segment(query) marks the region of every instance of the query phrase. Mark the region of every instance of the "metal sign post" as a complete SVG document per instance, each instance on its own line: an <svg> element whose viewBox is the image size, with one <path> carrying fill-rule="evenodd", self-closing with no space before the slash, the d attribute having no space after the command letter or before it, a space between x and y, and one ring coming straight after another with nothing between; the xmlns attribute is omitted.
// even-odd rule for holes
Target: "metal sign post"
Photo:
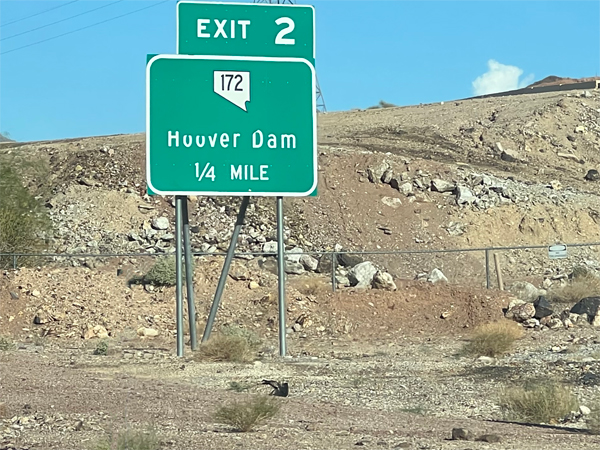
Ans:
<svg viewBox="0 0 600 450"><path fill-rule="evenodd" d="M182 233L183 231L184 254L186 277L186 288L188 311L189 321L190 343L192 351L196 350L198 345L197 338L196 321L195 298L193 284L193 271L194 267L193 262L193 256L191 248L188 209L188 200L186 196L179 196L181 199L183 226Z"/></svg>
<svg viewBox="0 0 600 450"><path fill-rule="evenodd" d="M285 290L285 251L284 234L283 197L277 197L277 235L278 271L278 297L279 319L279 344L280 356L285 356L287 351L286 344L286 313Z"/></svg>
<svg viewBox="0 0 600 450"><path fill-rule="evenodd" d="M184 352L183 319L183 306L182 273L182 200L181 196L176 196L176 218L175 222L176 234L176 305L176 322L177 344L177 356L182 357Z"/></svg>

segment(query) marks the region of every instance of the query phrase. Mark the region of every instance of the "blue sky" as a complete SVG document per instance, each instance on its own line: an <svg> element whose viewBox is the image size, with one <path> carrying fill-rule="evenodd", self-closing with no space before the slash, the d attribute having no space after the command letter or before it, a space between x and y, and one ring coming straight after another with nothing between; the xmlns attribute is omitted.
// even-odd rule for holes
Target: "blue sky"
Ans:
<svg viewBox="0 0 600 450"><path fill-rule="evenodd" d="M463 98L484 92L516 88L552 74L576 78L600 75L600 1L327 1L311 1L316 10L317 74L328 110L332 111L371 106L382 100L400 105L426 103ZM143 132L145 125L145 60L148 53L175 53L175 1L52 1L0 0L0 132L8 131L13 139L24 141L111 134ZM132 14L39 44L18 48L127 13ZM49 26L44 26L97 8L101 9Z"/></svg>

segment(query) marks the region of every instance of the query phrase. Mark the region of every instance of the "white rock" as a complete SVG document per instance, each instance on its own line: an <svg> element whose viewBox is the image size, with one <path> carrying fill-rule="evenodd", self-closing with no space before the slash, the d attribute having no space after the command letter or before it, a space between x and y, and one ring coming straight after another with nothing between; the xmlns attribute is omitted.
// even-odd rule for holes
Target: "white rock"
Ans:
<svg viewBox="0 0 600 450"><path fill-rule="evenodd" d="M356 265L349 271L348 276L351 286L360 287L367 287L371 285L373 278L377 271L377 268L370 261L366 261Z"/></svg>
<svg viewBox="0 0 600 450"><path fill-rule="evenodd" d="M166 217L157 217L152 220L152 227L157 230L167 230L169 227L169 219Z"/></svg>
<svg viewBox="0 0 600 450"><path fill-rule="evenodd" d="M275 241L268 241L263 244L263 252L266 253L277 253L278 247L278 243Z"/></svg>
<svg viewBox="0 0 600 450"><path fill-rule="evenodd" d="M403 193L403 194L407 196L413 192L413 184L408 182L407 183L403 183L400 187L399 185L399 191Z"/></svg>
<svg viewBox="0 0 600 450"><path fill-rule="evenodd" d="M581 405L580 404L579 410L582 415L589 415L591 414L591 410L587 406Z"/></svg>
<svg viewBox="0 0 600 450"><path fill-rule="evenodd" d="M432 270L427 279L427 281L432 282L430 283L435 284L441 281L442 282L448 282L448 280L441 270L440 270L436 268Z"/></svg>
<svg viewBox="0 0 600 450"><path fill-rule="evenodd" d="M493 364L495 361L495 359L491 357L485 356L480 356L477 360L483 363L488 364Z"/></svg>
<svg viewBox="0 0 600 450"><path fill-rule="evenodd" d="M348 277L341 275L336 275L335 277L337 285L345 287L350 286L350 282L348 278Z"/></svg>
<svg viewBox="0 0 600 450"><path fill-rule="evenodd" d="M386 170L389 168L389 164L384 161L374 166L367 169L367 175L369 180L373 183L377 183L381 182L381 179Z"/></svg>
<svg viewBox="0 0 600 450"><path fill-rule="evenodd" d="M304 251L301 247L296 247L286 251L285 256L286 260L292 262L296 263L300 262L301 255Z"/></svg>
<svg viewBox="0 0 600 450"><path fill-rule="evenodd" d="M517 306L525 303L526 302L522 300L517 298L513 298L509 303L507 309L507 311L509 311L515 307Z"/></svg>
<svg viewBox="0 0 600 450"><path fill-rule="evenodd" d="M470 189L464 186L457 186L456 191L457 192L456 199L458 205L471 204L476 200L476 198Z"/></svg>
<svg viewBox="0 0 600 450"><path fill-rule="evenodd" d="M155 337L159 335L159 333L157 329L146 327L140 327L137 331L138 336L145 337Z"/></svg>
<svg viewBox="0 0 600 450"><path fill-rule="evenodd" d="M381 199L382 203L388 206L393 208L397 208L403 204L399 198L389 197L386 196Z"/></svg>
<svg viewBox="0 0 600 450"><path fill-rule="evenodd" d="M451 183L441 179L433 179L431 183L432 190L439 192L452 192L454 191L456 187L454 183Z"/></svg>
<svg viewBox="0 0 600 450"><path fill-rule="evenodd" d="M547 294L547 290L537 288L532 284L527 282L519 281L511 285L508 290L519 299L528 302L532 302L536 300L540 296L544 296Z"/></svg>
<svg viewBox="0 0 600 450"><path fill-rule="evenodd" d="M303 265L305 269L310 271L314 271L317 269L318 265L318 260L310 255L301 255L299 262Z"/></svg>
<svg viewBox="0 0 600 450"><path fill-rule="evenodd" d="M304 273L305 271L303 265L298 262L287 261L286 260L284 269L286 273L299 275Z"/></svg>
<svg viewBox="0 0 600 450"><path fill-rule="evenodd" d="M536 312L535 307L532 303L525 302L515 306L506 312L506 318L511 318L518 322L524 322L534 317Z"/></svg>
<svg viewBox="0 0 600 450"><path fill-rule="evenodd" d="M534 318L530 318L522 322L522 326L526 328L534 328L540 325L539 320Z"/></svg>

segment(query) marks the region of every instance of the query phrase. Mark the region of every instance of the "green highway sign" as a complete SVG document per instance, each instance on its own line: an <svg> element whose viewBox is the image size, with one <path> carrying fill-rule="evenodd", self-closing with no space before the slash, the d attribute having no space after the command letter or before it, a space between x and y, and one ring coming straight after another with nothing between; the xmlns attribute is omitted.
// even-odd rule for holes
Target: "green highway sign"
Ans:
<svg viewBox="0 0 600 450"><path fill-rule="evenodd" d="M158 55L151 58L147 65L146 169L148 188L160 195L302 196L309 195L315 189L317 181L315 78L314 66L304 58L287 58L174 55Z"/></svg>
<svg viewBox="0 0 600 450"><path fill-rule="evenodd" d="M227 3L180 1L177 5L177 54L277 57L289 57L304 58L314 64L315 53L314 8L309 5L287 5L240 3Z"/></svg>

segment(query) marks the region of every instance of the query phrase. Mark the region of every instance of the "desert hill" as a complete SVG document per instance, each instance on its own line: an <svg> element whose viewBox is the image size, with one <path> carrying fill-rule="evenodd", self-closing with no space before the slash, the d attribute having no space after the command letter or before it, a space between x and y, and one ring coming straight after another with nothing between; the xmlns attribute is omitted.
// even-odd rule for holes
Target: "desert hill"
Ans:
<svg viewBox="0 0 600 450"><path fill-rule="evenodd" d="M286 233L288 248L298 246L307 251L325 251L337 248L354 251L421 250L521 245L548 245L556 242L581 243L600 241L600 183L587 172L600 168L600 94L596 91L568 91L468 100L435 104L330 113L319 115L319 195L315 198L285 199ZM172 227L159 233L152 229L152 219L163 215L174 221L173 199L146 196L144 168L145 155L144 134L135 134L17 144L0 149L0 157L37 161L37 170L26 174L25 183L45 201L56 230L50 238L51 250L59 253L166 252L173 251ZM191 198L190 211L194 249L205 252L226 250L241 199L225 198ZM275 239L274 204L273 199L253 199L239 246L240 251L263 252L265 242ZM384 262L401 277L412 278L421 271L431 270L431 257L415 255L406 258L390 257ZM454 263L456 255L437 255L438 263L459 276L465 269ZM578 260L594 260L587 249ZM481 268L481 254L476 265Z"/></svg>
<svg viewBox="0 0 600 450"><path fill-rule="evenodd" d="M468 436L472 448L598 449L598 388L600 377L599 315L571 311L576 301L598 293L598 281L578 267L579 278L566 279L577 264L600 270L598 246L569 247L569 259L549 260L545 246L557 242L574 243L600 242L600 91L555 92L473 99L436 104L330 113L319 116L319 196L285 200L286 243L288 248L285 324L288 358L278 357L279 319L274 257L238 255L231 269L213 333L262 343L248 353L249 365L233 358L204 358L202 350L190 355L186 321L185 358L175 357L175 286L147 282L131 283L161 259L146 255L173 252L173 199L145 195L145 135L139 134L0 145L0 169L17 168L26 187L46 206L54 231L43 235L51 252L81 255L73 258L46 256L20 268L0 267L0 375L0 449L64 448L108 448L116 430L157 430L164 448L437 448L464 448ZM194 248L205 254L195 258L194 283L197 330L201 337L224 258L209 255L227 248L240 198L191 198L189 208ZM217 407L267 393L262 379L289 381L290 397L282 400L282 413L251 433L237 433L215 421ZM238 247L243 251L272 251L275 234L274 199L253 199ZM525 385L514 398L524 405L548 405L550 419L532 418L543 425L507 421L500 394ZM485 252L476 248L507 245L542 246L538 249L495 250L509 292L485 288ZM317 259L301 259L299 249L314 252L339 249L380 252L361 256L337 254L336 292L332 292L332 253ZM348 287L350 272L359 267L374 269L363 286ZM91 257L89 253L131 252L135 256ZM478 339L487 346L467 355L464 350ZM439 268L449 281L433 282ZM479 325L492 323L493 328L482 336ZM560 395L546 388L557 379ZM580 404L567 399L569 385ZM519 319L525 328L502 318L512 318ZM413 253L382 254L393 249ZM464 248L472 251L431 252ZM514 333L505 350L499 347ZM544 294L553 305L540 302Z"/></svg>

